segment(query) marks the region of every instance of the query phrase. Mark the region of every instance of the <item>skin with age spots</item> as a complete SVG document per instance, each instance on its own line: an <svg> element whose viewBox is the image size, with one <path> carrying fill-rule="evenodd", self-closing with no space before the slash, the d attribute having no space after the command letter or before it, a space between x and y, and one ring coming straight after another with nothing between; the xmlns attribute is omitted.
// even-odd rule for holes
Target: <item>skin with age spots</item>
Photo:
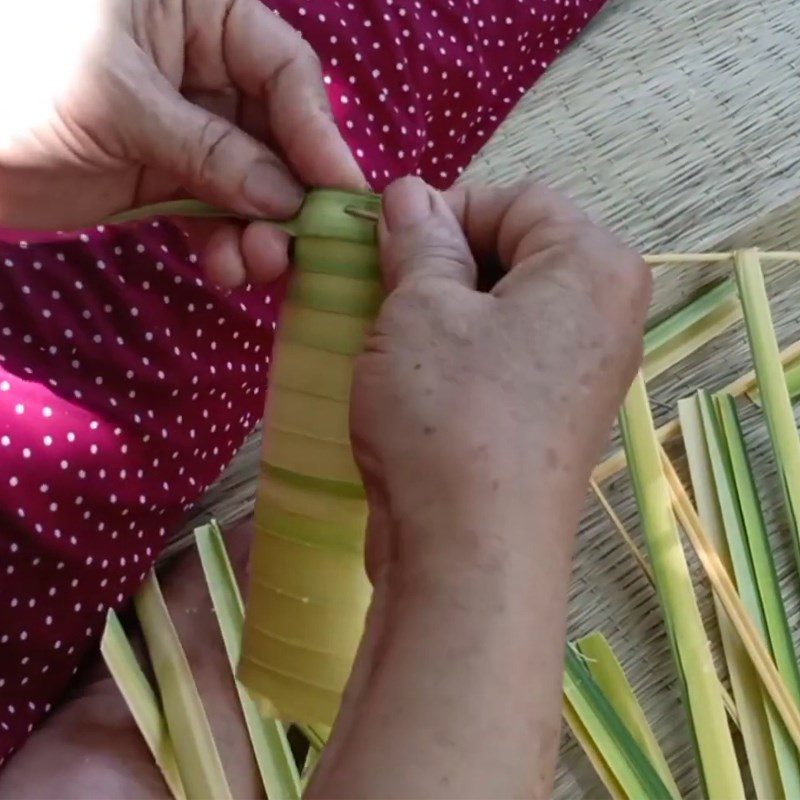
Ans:
<svg viewBox="0 0 800 800"><path fill-rule="evenodd" d="M641 348L636 336L642 325L641 309L645 307L650 277L639 258L608 233L596 228L572 206L540 186L500 192L475 193L468 204L460 191L447 196L457 213L468 207L474 217L466 222L476 256L506 264L507 273L486 293L476 292L469 283L480 268L465 266L466 283L413 269L401 243L388 252L388 275L407 269L382 311L356 373L354 421L357 454L369 477L371 464L397 465L398 481L382 488L399 513L427 504L427 495L444 492L458 497L468 485L480 496L479 482L487 473L499 476L558 471L568 477L581 476L604 442L606 429L595 420L612 420L620 390L637 365ZM447 241L436 246L440 258L454 262L458 243ZM399 424L381 427L377 412L395 419ZM526 209L536 215L536 225L525 218ZM359 407L359 397L370 398L369 407ZM387 250L393 234L384 230ZM585 413L589 402L598 416ZM410 386L413 402L405 401ZM432 482L431 475L449 476ZM433 468L447 462L448 470ZM458 464L450 478L449 465ZM446 268L457 274L458 265Z"/></svg>
<svg viewBox="0 0 800 800"><path fill-rule="evenodd" d="M390 293L355 369L351 423L355 455L363 474L370 507L366 562L380 601L375 603L333 739L308 790L309 797L549 797L559 737L562 659L572 543L591 468L603 448L615 414L641 359L642 334L650 290L650 273L639 257L607 232L596 227L560 196L537 184L501 190L466 188L441 196L409 178L386 192L379 236ZM484 272L503 265L501 278L493 283Z"/></svg>
<svg viewBox="0 0 800 800"><path fill-rule="evenodd" d="M551 469L556 469L559 465L559 460L558 453L553 447L548 447L545 451L545 458L547 466Z"/></svg>

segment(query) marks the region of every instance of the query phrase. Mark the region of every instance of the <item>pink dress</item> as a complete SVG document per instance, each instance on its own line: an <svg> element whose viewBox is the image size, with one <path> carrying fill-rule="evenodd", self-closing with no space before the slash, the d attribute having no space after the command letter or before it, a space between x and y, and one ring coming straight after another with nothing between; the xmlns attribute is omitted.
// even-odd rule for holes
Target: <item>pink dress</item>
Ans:
<svg viewBox="0 0 800 800"><path fill-rule="evenodd" d="M0 235L0 764L15 750L55 704L101 632L107 608L124 607L191 506L224 469L262 415L277 308L276 287L248 286L237 292L223 292L205 281L185 236L166 219L124 228L99 227L77 235L45 235L31 241ZM361 2L277 0L270 5L305 35L321 56L336 119L375 190L400 176L415 172L439 188L450 185L518 100L599 9L605 0L473 0L365 0Z"/></svg>

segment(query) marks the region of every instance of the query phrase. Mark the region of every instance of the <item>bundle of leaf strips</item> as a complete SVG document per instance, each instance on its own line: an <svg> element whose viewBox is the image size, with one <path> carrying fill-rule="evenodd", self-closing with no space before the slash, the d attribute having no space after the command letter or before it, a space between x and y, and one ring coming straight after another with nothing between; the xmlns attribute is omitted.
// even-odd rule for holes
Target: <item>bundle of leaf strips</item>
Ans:
<svg viewBox="0 0 800 800"><path fill-rule="evenodd" d="M620 414L620 425L657 591L664 615L664 620L693 735L699 770L708 797L744 798L744 790L723 703L718 689L713 660L701 619L687 562L681 545L666 478L664 474L643 378L639 375L635 380Z"/></svg>
<svg viewBox="0 0 800 800"><path fill-rule="evenodd" d="M116 683L174 798L193 800L231 796L228 780L196 685L155 576L151 574L136 599L136 607L157 686L151 686L116 615L110 610L100 649ZM664 757L629 684L608 643L601 634L591 634L568 648L564 679L564 717L614 798L680 798ZM291 752L282 723L262 716L242 684L235 680L241 708L265 794L272 800L298 800L326 741L316 729L303 729L311 745L301 778ZM195 530L195 539L212 603L233 675L242 631L242 602L219 528L213 523Z"/></svg>
<svg viewBox="0 0 800 800"><path fill-rule="evenodd" d="M101 643L102 655L130 711L164 778L171 795L178 800L214 800L232 797L228 779L196 684L155 575L151 575L136 597L135 606L157 687L151 686L114 612L110 610ZM273 800L299 800L301 783L283 725L275 720L262 717L256 704L233 675L242 634L243 614L242 601L219 530L213 523L196 531L196 541L209 591L236 687L254 758L266 795Z"/></svg>
<svg viewBox="0 0 800 800"><path fill-rule="evenodd" d="M567 649L564 682L564 718L589 758L612 798L669 798L679 800L680 794L661 750L620 665L602 634L594 633L579 640Z"/></svg>
<svg viewBox="0 0 800 800"><path fill-rule="evenodd" d="M709 517L707 527L717 530L715 546L727 564L748 614L765 642L795 702L800 701L800 678L777 577L733 399L728 395L720 395L713 400L702 391L680 404L695 491L702 516ZM738 660L734 643L722 639L742 724L742 731L755 786L759 797L800 797L800 764L790 737L767 694L755 679L751 664ZM727 616L718 607L717 616L721 631L726 630ZM714 504L700 503L708 489L713 490Z"/></svg>

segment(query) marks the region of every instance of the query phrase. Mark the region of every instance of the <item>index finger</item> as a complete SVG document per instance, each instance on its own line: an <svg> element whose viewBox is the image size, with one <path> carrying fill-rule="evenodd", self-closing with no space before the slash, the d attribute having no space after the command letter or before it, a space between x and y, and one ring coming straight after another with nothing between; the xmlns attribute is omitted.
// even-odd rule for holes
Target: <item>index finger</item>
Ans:
<svg viewBox="0 0 800 800"><path fill-rule="evenodd" d="M540 183L530 182L509 187L490 187L466 184L454 187L445 193L446 199L462 226L475 256L478 260L499 259L506 270L531 255L542 250L554 230L586 221L586 216L562 194Z"/></svg>
<svg viewBox="0 0 800 800"><path fill-rule="evenodd" d="M241 0L232 5L223 34L225 59L230 77L244 92L258 98L264 103L273 134L295 173L306 185L356 189L367 188L364 176L334 121L324 86L320 63L312 49L291 26L256 0Z"/></svg>

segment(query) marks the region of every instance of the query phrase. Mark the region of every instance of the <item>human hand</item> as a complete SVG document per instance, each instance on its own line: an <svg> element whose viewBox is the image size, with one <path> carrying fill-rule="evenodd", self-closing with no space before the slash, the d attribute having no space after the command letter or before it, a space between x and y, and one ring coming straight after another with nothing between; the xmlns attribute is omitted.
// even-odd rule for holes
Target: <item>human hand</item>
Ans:
<svg viewBox="0 0 800 800"><path fill-rule="evenodd" d="M257 0L184 0L83 0L78 4L52 0L30 0L1 4L0 97L5 112L0 119L0 226L23 228L72 228L95 222L130 207L188 193L245 215L281 218L291 216L301 204L303 185L363 187L363 177L331 117L317 58L299 34ZM276 276L287 264L287 237L265 222L248 225L215 224L207 245L206 268L221 282L231 285L250 278L266 280Z"/></svg>
<svg viewBox="0 0 800 800"><path fill-rule="evenodd" d="M380 232L383 265L390 293L354 374L352 425L355 454L365 479L371 509L368 563L373 572L388 561L402 559L401 568L433 570L434 582L458 572L458 566L481 567L500 564L513 553L541 552L545 543L532 532L566 532L576 528L589 473L600 454L615 415L641 359L643 327L650 295L651 274L640 258L609 233L596 226L559 195L537 184L507 189L459 188L442 197L416 179L404 179L386 190ZM488 293L475 291L478 276L494 265L506 273ZM447 534L454 529L475 531L469 540ZM522 528L528 541L511 539ZM547 524L556 515L562 524Z"/></svg>
<svg viewBox="0 0 800 800"><path fill-rule="evenodd" d="M355 456L363 474L370 510L366 560L375 588L361 646L332 736L305 795L309 797L550 797L558 747L566 615L572 545L590 472L641 357L643 327L650 291L650 275L640 258L550 190L534 185L513 189L466 189L438 195L417 179L403 179L384 193L380 238L384 274L390 292L354 372L351 427ZM476 291L479 277L498 265L505 273L488 294Z"/></svg>

